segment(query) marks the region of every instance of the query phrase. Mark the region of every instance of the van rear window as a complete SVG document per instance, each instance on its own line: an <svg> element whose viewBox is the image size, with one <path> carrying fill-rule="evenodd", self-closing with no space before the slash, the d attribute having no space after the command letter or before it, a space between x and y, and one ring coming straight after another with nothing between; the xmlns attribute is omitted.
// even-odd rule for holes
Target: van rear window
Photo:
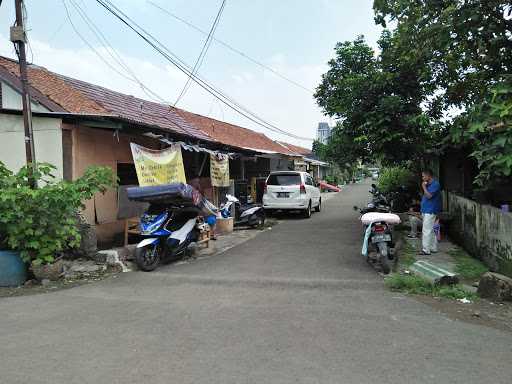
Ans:
<svg viewBox="0 0 512 384"><path fill-rule="evenodd" d="M288 174L274 174L270 175L267 181L267 185L287 186L296 185L300 185L301 183L301 179L300 174L292 173Z"/></svg>

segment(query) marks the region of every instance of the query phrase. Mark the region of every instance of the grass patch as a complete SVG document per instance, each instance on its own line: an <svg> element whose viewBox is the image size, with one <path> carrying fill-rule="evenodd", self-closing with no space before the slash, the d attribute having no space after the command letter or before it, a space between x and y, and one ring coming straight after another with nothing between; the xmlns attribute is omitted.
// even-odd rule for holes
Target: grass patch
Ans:
<svg viewBox="0 0 512 384"><path fill-rule="evenodd" d="M385 278L385 283L391 290L404 292L412 294L430 294L432 291L432 284L428 281L418 276L412 274L408 275L398 273L394 273Z"/></svg>
<svg viewBox="0 0 512 384"><path fill-rule="evenodd" d="M460 275L461 279L473 280L477 279L486 272L489 270L482 262L477 259L470 256L466 252L459 248L455 248L448 251L448 254L452 256L455 260L456 267L455 268L455 272Z"/></svg>
<svg viewBox="0 0 512 384"><path fill-rule="evenodd" d="M410 266L416 262L416 258L415 257L416 251L412 245L408 241L404 239L402 248L399 255L399 260L400 264L406 267Z"/></svg>
<svg viewBox="0 0 512 384"><path fill-rule="evenodd" d="M427 280L419 276L410 274L409 275L396 273L390 275L385 279L385 283L391 290L403 292L410 294L426 295L436 297L440 297L457 300L464 298L471 300L475 300L478 296L476 294L465 290L461 285L442 286L434 285Z"/></svg>
<svg viewBox="0 0 512 384"><path fill-rule="evenodd" d="M440 297L457 300L465 298L472 301L476 300L478 297L476 293L471 292L464 289L463 286L458 284L459 285L443 286L434 286L433 291L433 296Z"/></svg>

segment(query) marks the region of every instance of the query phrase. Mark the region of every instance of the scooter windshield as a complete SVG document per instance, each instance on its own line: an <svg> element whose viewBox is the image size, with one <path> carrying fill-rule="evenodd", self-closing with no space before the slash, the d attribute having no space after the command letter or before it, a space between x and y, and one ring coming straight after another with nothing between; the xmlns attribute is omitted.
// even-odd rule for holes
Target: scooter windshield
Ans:
<svg viewBox="0 0 512 384"><path fill-rule="evenodd" d="M142 233L145 234L151 233L155 231L161 227L164 223L168 217L168 212L164 212L158 215L143 215L141 218L141 222L140 224Z"/></svg>

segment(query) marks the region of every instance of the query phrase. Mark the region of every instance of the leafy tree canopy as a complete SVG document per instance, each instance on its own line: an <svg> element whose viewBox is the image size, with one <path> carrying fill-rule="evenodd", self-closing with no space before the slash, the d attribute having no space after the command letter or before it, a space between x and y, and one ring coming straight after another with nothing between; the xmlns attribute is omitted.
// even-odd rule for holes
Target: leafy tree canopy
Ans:
<svg viewBox="0 0 512 384"><path fill-rule="evenodd" d="M483 101L487 97L488 87L503 80L505 75L512 73L512 21L504 17L505 8L509 2L500 0L374 0L375 21L385 27L389 20L396 23L394 44L401 61L415 61L419 56L427 63L430 79L425 78L432 90L436 90L436 107L446 109L454 106L464 108Z"/></svg>
<svg viewBox="0 0 512 384"><path fill-rule="evenodd" d="M378 44L383 54L377 56L372 48L367 45L362 35L352 42L338 43L335 49L335 58L329 62L330 69L324 74L315 94L318 103L327 114L339 120L338 124L328 145L333 156L339 155L346 158L347 154L364 159L378 160L384 163L400 163L420 156L426 144L430 142L432 137L432 120L422 111L421 104L424 94L421 77L424 70L421 63L401 63L396 59L393 42L395 38L391 32L384 31Z"/></svg>
<svg viewBox="0 0 512 384"><path fill-rule="evenodd" d="M334 59L329 62L329 70L323 77L315 95L318 103L327 114L339 120L339 126L325 152L344 161L348 154L388 164L399 164L412 160L416 164L426 150L442 141L470 148L478 166L479 173L475 181L477 185L488 188L512 176L511 137L510 101L512 96L512 21L509 2L496 0L374 0L375 22L385 27L394 26L392 31L384 31L378 44L378 56L361 37L352 42L343 42L336 45Z"/></svg>

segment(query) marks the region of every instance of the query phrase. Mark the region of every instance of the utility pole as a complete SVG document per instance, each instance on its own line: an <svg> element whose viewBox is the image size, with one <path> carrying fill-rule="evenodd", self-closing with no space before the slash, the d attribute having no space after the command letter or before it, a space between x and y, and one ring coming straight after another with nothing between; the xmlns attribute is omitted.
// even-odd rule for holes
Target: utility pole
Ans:
<svg viewBox="0 0 512 384"><path fill-rule="evenodd" d="M35 188L36 186L34 175L36 169L35 158L35 153L32 121L31 102L27 71L26 55L25 48L26 36L24 28L23 13L23 0L15 0L16 20L15 25L11 27L10 34L10 38L17 48L17 54L19 59L20 75L22 86L22 100L24 124L26 159L26 164L32 168L29 171L29 180L32 187Z"/></svg>

